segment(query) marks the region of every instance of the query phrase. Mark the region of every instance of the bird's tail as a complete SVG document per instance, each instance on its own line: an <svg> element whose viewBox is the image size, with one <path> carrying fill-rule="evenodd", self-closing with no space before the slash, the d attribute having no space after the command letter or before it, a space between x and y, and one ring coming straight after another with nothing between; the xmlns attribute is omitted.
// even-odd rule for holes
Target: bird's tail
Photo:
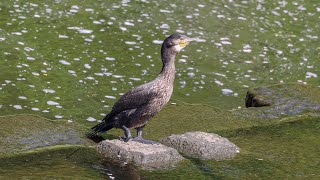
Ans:
<svg viewBox="0 0 320 180"><path fill-rule="evenodd" d="M90 129L90 131L88 131L86 135L88 138L92 138L98 136L98 133L106 132L107 131L113 128L113 127L112 123L108 123L104 121L102 121L102 122L95 126Z"/></svg>

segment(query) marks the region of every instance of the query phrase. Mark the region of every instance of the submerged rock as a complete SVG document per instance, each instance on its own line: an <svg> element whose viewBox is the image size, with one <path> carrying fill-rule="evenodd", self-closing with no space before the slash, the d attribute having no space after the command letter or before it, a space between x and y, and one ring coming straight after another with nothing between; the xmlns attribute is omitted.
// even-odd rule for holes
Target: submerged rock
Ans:
<svg viewBox="0 0 320 180"><path fill-rule="evenodd" d="M137 142L131 141L125 142L118 140L106 140L101 142L97 146L97 151L105 156L106 158L124 163L131 163L138 166L142 167L144 169L152 169L167 168L175 165L180 162L184 158L174 149L160 144L156 145L144 144Z"/></svg>
<svg viewBox="0 0 320 180"><path fill-rule="evenodd" d="M246 107L263 107L261 108L250 108L246 111L246 110L241 114L246 114L245 112L252 112L254 116L255 115L261 118L277 118L283 115L293 115L306 113L310 113L320 114L320 88L308 85L300 84L279 84L277 85L262 87L255 88L247 92L246 99L245 103Z"/></svg>
<svg viewBox="0 0 320 180"><path fill-rule="evenodd" d="M230 159L236 156L236 154L240 152L240 148L238 147L227 139L220 136L212 133L198 132L188 132L181 135L172 135L166 138L162 139L162 143L168 146L176 149L187 157L196 158L203 160L221 160Z"/></svg>
<svg viewBox="0 0 320 180"><path fill-rule="evenodd" d="M23 114L25 115L20 115L4 116L0 117L0 156L10 154L22 152L32 150L38 148L53 146L58 145L88 145L89 143L82 135L85 129L75 123L71 123L63 120L58 121L54 121L44 118L38 116Z"/></svg>

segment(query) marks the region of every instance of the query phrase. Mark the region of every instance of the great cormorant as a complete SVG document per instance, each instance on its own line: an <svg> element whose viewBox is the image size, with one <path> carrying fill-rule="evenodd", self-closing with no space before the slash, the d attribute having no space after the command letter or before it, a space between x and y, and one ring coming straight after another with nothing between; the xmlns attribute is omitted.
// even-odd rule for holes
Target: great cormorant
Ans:
<svg viewBox="0 0 320 180"><path fill-rule="evenodd" d="M124 132L125 136L120 139L126 142L130 140L148 144L156 144L158 143L148 140L142 139L142 130L149 120L159 112L169 100L173 92L174 81L175 77L175 58L177 54L193 40L193 39L183 35L177 34L173 34L166 38L163 43L161 49L161 56L163 64L162 70L156 78L152 81L134 88L125 94L114 104L110 113L103 119L101 123L91 128L91 132L89 133L89 137L94 137L99 133L107 131L113 128L121 128ZM137 131L137 136L133 139L129 128L135 128Z"/></svg>

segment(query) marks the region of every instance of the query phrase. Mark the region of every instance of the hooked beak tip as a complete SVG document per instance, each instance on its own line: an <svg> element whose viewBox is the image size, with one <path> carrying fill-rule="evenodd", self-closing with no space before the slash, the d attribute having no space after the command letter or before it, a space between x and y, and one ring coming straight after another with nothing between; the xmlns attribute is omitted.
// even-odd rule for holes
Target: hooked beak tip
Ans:
<svg viewBox="0 0 320 180"><path fill-rule="evenodd" d="M186 41L189 42L195 41L195 38L187 38Z"/></svg>

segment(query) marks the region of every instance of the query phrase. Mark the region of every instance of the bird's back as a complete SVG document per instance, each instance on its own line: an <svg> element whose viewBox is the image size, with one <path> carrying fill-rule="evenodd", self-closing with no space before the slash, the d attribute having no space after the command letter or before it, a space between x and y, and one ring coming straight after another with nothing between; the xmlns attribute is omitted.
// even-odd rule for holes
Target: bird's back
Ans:
<svg viewBox="0 0 320 180"><path fill-rule="evenodd" d="M106 120L108 121L112 121L117 127L126 124L127 128L141 126L145 124L156 114L160 111L169 100L172 94L173 90L173 84L166 84L161 78L157 78L150 82L136 87L124 94L114 105Z"/></svg>

